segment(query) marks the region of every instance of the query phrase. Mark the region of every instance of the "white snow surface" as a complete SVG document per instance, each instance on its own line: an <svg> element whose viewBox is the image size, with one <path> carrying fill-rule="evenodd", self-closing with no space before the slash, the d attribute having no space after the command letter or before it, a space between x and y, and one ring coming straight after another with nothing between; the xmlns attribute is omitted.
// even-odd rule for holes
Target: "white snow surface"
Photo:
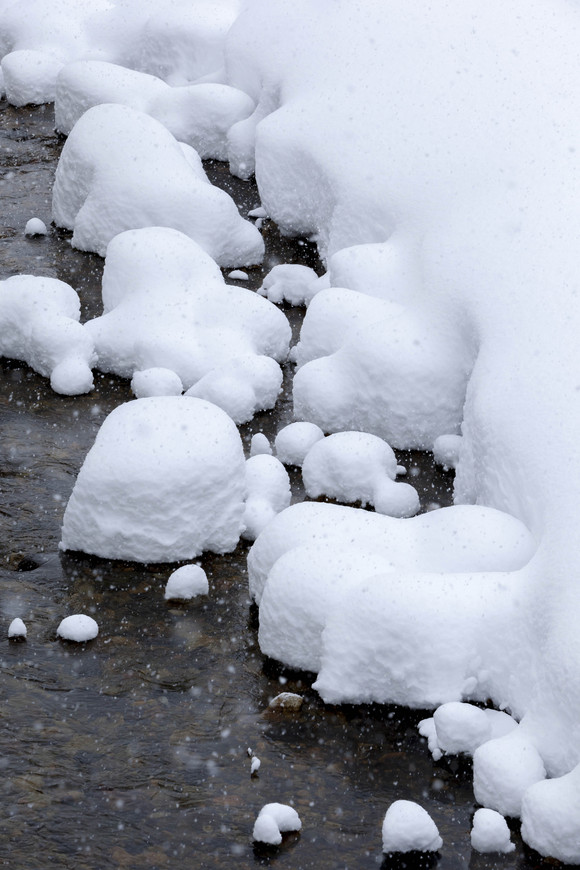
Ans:
<svg viewBox="0 0 580 870"><path fill-rule="evenodd" d="M5 91L7 101L13 105L19 107L29 104L40 104L55 101L55 84L56 78L63 66L62 61L50 54L46 54L41 51L22 49L7 54L2 58L1 65Z"/></svg>
<svg viewBox="0 0 580 870"><path fill-rule="evenodd" d="M63 619L60 623L57 629L57 635L63 639L80 643L90 641L97 637L99 630L97 622L90 616L83 614L74 614Z"/></svg>
<svg viewBox="0 0 580 870"><path fill-rule="evenodd" d="M472 848L481 853L495 852L502 853L509 853L515 850L515 845L511 841L509 828L503 816L493 810L483 808L476 811L473 820L473 827L471 833L471 842Z"/></svg>
<svg viewBox="0 0 580 870"><path fill-rule="evenodd" d="M417 851L434 852L440 849L443 843L435 824L426 810L415 802L406 800L397 800L390 806L385 815L382 827L383 853L391 853Z"/></svg>
<svg viewBox="0 0 580 870"><path fill-rule="evenodd" d="M433 452L435 461L447 469L455 469L459 463L461 452L462 436L454 434L447 434L438 436L433 445Z"/></svg>
<svg viewBox="0 0 580 870"><path fill-rule="evenodd" d="M262 807L253 828L253 840L271 845L279 845L282 841L282 833L301 830L302 824L298 814L295 809L290 806L278 803L269 803Z"/></svg>
<svg viewBox="0 0 580 870"><path fill-rule="evenodd" d="M443 754L466 754L472 756L476 749L485 742L505 735L517 727L517 722L505 712L489 709L482 709L471 704L458 702L449 702L438 707L433 716L419 722L419 732L428 739L429 748L435 760L439 760Z"/></svg>
<svg viewBox="0 0 580 870"><path fill-rule="evenodd" d="M297 264L279 264L274 267L264 279L263 283L257 292L275 303L286 302L293 306L308 305L316 293L321 289L317 273L311 268Z"/></svg>
<svg viewBox="0 0 580 870"><path fill-rule="evenodd" d="M279 364L287 356L290 330L287 319L277 308L248 289L226 284L216 263L192 240L176 230L159 227L124 232L113 239L108 248L102 284L104 315L88 322L85 328L94 341L100 370L128 377L148 369L169 369L177 375L190 396L202 398L220 406L238 423L248 421L257 410L273 407L280 389L282 374ZM158 381L158 374L147 376L147 384L153 388ZM144 376L139 376L136 384L142 384Z"/></svg>
<svg viewBox="0 0 580 870"><path fill-rule="evenodd" d="M103 257L112 238L125 230L154 226L172 227L195 239L220 266L250 265L262 262L264 243L258 230L249 222L241 218L233 201L227 193L209 183L197 153L191 146L178 142L164 126L145 113L122 105L106 103L89 108L73 128L63 148L56 171L52 205L53 219L57 225L73 231L72 245L82 250L95 251Z"/></svg>
<svg viewBox="0 0 580 870"><path fill-rule="evenodd" d="M32 218L27 221L25 228L25 232L24 230L26 236L43 236L47 235L47 228L45 223L41 219L37 218Z"/></svg>
<svg viewBox="0 0 580 870"><path fill-rule="evenodd" d="M272 448L268 439L264 433L259 432L253 435L251 439L250 450L250 455L251 457L262 454L272 455Z"/></svg>
<svg viewBox="0 0 580 870"><path fill-rule="evenodd" d="M244 530L241 535L247 540L254 541L267 524L279 513L289 506L291 498L290 482L288 474L280 461L272 455L262 453L251 456L246 462L246 480L247 492L244 516Z"/></svg>
<svg viewBox="0 0 580 870"><path fill-rule="evenodd" d="M525 842L544 856L550 856L567 863L580 864L580 839L579 835L580 801L580 766L576 766L573 770L563 776L538 782L530 787L524 795L522 803L522 821L521 834Z"/></svg>
<svg viewBox="0 0 580 870"><path fill-rule="evenodd" d="M200 595L208 595L209 587L207 576L204 570L199 565L193 564L185 565L175 570L168 579L165 590L164 596L166 600L188 600Z"/></svg>
<svg viewBox="0 0 580 870"><path fill-rule="evenodd" d="M202 400L185 397L164 396L135 400L117 407L104 421L79 473L64 515L61 547L66 550L78 550L111 559L123 559L146 563L187 560L197 557L204 550L221 553L234 550L242 528L245 490L245 465L241 440L235 425L222 410Z"/></svg>
<svg viewBox="0 0 580 870"><path fill-rule="evenodd" d="M473 754L473 783L476 800L485 807L493 809L506 816L519 817L521 813L522 798L529 787L543 780L546 776L545 766L524 720L518 727L502 737L484 742Z"/></svg>
<svg viewBox="0 0 580 870"><path fill-rule="evenodd" d="M51 387L58 393L69 395L89 392L93 386L92 365L97 361L93 342L87 330L78 322L80 317L80 303L76 291L66 283L54 278L18 275L0 282L0 355L25 362L44 377L50 378Z"/></svg>
<svg viewBox="0 0 580 870"><path fill-rule="evenodd" d="M316 424L305 422L290 423L276 434L275 443L276 455L284 464L301 467L306 456L315 443L324 438L324 433Z"/></svg>
<svg viewBox="0 0 580 870"><path fill-rule="evenodd" d="M418 512L420 505L418 494L412 486L406 483L396 483L397 461L392 448L383 440L371 434L360 432L340 432L317 441L306 455L302 465L302 476L306 493L313 499L323 495L348 503L359 501L364 505L371 504L380 513L396 517L410 517Z"/></svg>
<svg viewBox="0 0 580 870"><path fill-rule="evenodd" d="M18 637L26 638L27 634L27 629L25 624L21 618L14 618L11 622L8 629L8 637L11 638L20 638Z"/></svg>
<svg viewBox="0 0 580 870"><path fill-rule="evenodd" d="M170 369L161 367L154 367L134 372L131 382L131 388L136 398L144 398L153 396L168 395L180 395L183 391L183 385L178 374Z"/></svg>

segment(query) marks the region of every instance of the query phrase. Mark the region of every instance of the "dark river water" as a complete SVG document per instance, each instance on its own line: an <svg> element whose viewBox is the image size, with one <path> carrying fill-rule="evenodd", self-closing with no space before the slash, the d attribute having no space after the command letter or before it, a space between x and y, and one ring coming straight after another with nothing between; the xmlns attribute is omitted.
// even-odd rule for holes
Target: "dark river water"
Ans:
<svg viewBox="0 0 580 870"><path fill-rule="evenodd" d="M162 597L170 566L145 566L60 554L57 548L64 508L83 460L104 418L115 406L132 398L128 382L97 374L93 393L69 398L53 393L45 380L21 364L0 359L0 865L15 868L216 868L268 866L283 868L358 868L420 866L413 856L397 862L381 855L381 823L389 803L398 798L416 799L433 815L445 843L438 857L422 864L444 870L531 867L544 863L515 837L517 851L504 858L471 853L469 834L474 805L469 762L451 758L434 763L415 727L425 713L384 706L326 707L309 687L313 675L290 673L261 655L257 642L257 615L247 596L246 544L228 556L207 555L201 560L211 582L209 597L175 607ZM47 238L27 239L22 230L33 215L49 224L52 180L62 141L53 134L53 107L16 110L0 102L0 278L25 273L57 277L73 285L82 297L83 319L100 314L101 258L71 249L68 234L51 227ZM256 846L250 836L260 806L271 801L293 804L303 819L302 833L288 835L279 849ZM425 453L398 454L412 472L425 509L451 503L452 476L435 468ZM286 240L266 221L267 256L263 268L249 271L253 288L276 262L301 262L321 270L313 246L301 240ZM55 638L61 618L78 612L94 615L100 626L98 639L87 645L66 645ZM276 410L259 415L241 430L246 447L255 431L272 436L292 418L288 381ZM207 164L211 180L230 191L243 213L260 203L255 186L232 178L223 164ZM306 700L300 712L268 712L268 701L283 689L302 693ZM27 642L7 641L8 623L19 615L29 627ZM262 761L258 777L250 777L249 746ZM299 474L292 478L295 501L303 498ZM297 334L302 313L287 309Z"/></svg>

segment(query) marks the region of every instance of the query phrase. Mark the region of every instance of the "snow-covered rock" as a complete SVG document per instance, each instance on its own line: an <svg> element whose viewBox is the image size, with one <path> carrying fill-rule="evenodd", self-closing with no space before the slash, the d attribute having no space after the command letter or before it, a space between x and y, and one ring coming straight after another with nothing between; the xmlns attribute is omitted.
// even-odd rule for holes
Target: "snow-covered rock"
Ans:
<svg viewBox="0 0 580 870"><path fill-rule="evenodd" d="M29 104L40 104L55 101L55 84L56 78L63 66L63 62L52 54L29 49L22 49L11 52L2 58L1 65L7 102L19 107Z"/></svg>
<svg viewBox="0 0 580 870"><path fill-rule="evenodd" d="M522 839L543 856L548 856L570 864L580 864L580 764L564 776L540 781L530 786L524 793L521 816L522 821L521 830Z"/></svg>
<svg viewBox="0 0 580 870"><path fill-rule="evenodd" d="M263 454L268 455L272 455L272 448L268 439L264 433L256 433L251 437L250 452L250 457Z"/></svg>
<svg viewBox="0 0 580 870"><path fill-rule="evenodd" d="M87 330L78 322L80 317L80 303L76 291L66 283L53 278L18 275L0 282L0 355L25 362L41 375L50 378L51 386L56 392L68 395L90 392L93 385L92 365L97 361L93 342Z"/></svg>
<svg viewBox="0 0 580 870"><path fill-rule="evenodd" d="M305 422L297 422L288 425L278 432L275 439L276 456L283 464L301 467L306 456L315 443L324 438L324 433L316 424Z"/></svg>
<svg viewBox="0 0 580 870"><path fill-rule="evenodd" d="M409 517L415 515L420 507L418 493L409 483L395 483L398 465L393 450L383 439L371 434L353 431L336 433L316 442L308 452L302 464L302 476L306 492L312 499L324 495L346 503L360 501L363 505L370 504L380 513L396 517Z"/></svg>
<svg viewBox="0 0 580 870"><path fill-rule="evenodd" d="M92 617L82 614L75 614L64 618L60 623L57 629L57 635L65 640L82 643L92 640L98 636L99 628L97 623Z"/></svg>
<svg viewBox="0 0 580 870"><path fill-rule="evenodd" d="M165 562L194 559L205 550L221 553L234 550L242 528L245 488L245 465L241 440L235 425L221 409L199 399L163 396L136 400L119 406L106 418L80 471L64 515L61 547L66 550L78 550L111 559L123 559L141 562Z"/></svg>
<svg viewBox="0 0 580 870"><path fill-rule="evenodd" d="M316 294L321 289L317 273L311 268L297 264L279 264L272 269L264 279L263 283L257 292L266 297L272 302L279 303L286 302L291 305L296 306L308 305Z"/></svg>
<svg viewBox="0 0 580 870"><path fill-rule="evenodd" d="M150 226L174 227L197 241L220 266L248 265L260 263L265 246L259 232L251 223L242 219L231 197L208 182L197 154L191 147L178 142L165 127L145 113L118 104L102 104L89 109L78 121L66 141L57 167L53 192L53 219L57 225L73 231L72 245L82 250L94 251L104 256L111 238L126 230Z"/></svg>
<svg viewBox="0 0 580 870"><path fill-rule="evenodd" d="M513 817L520 817L523 796L529 787L545 779L546 770L542 759L524 726L520 724L517 729L511 731L505 736L484 743L474 752L473 763L474 793L477 801L485 807L496 810L503 815Z"/></svg>
<svg viewBox="0 0 580 870"><path fill-rule="evenodd" d="M288 692L281 692L269 701L269 708L275 710L282 710L297 711L301 709L304 700L302 696L296 693Z"/></svg>
<svg viewBox="0 0 580 870"><path fill-rule="evenodd" d="M274 306L247 289L226 284L215 262L194 241L177 231L162 226L124 232L109 243L103 276L103 315L88 322L85 327L95 343L100 370L131 378L136 371L161 368L173 371L191 395L206 399L220 406L238 422L249 420L256 410L274 406L283 377L278 362L286 358L291 329L284 315Z"/></svg>
<svg viewBox="0 0 580 870"><path fill-rule="evenodd" d="M388 854L397 852L404 853L412 851L435 852L440 849L443 843L435 824L426 810L415 802L404 800L397 800L390 806L385 815L382 827L383 852Z"/></svg>
<svg viewBox="0 0 580 870"><path fill-rule="evenodd" d="M440 706L431 718L423 720L419 723L419 732L428 739L429 748L436 761L444 754L465 754L472 755L478 747L488 740L504 736L517 727L517 722L505 712L488 709L483 709L467 703L451 702Z"/></svg>
<svg viewBox="0 0 580 870"><path fill-rule="evenodd" d="M154 367L134 372L131 382L131 388L136 398L143 398L155 396L170 395L179 396L183 391L183 385L178 374L170 369L159 367Z"/></svg>
<svg viewBox="0 0 580 870"><path fill-rule="evenodd" d="M438 437L433 444L433 453L435 461L447 469L455 469L460 461L460 454L462 439L461 435L449 434L445 434Z"/></svg>
<svg viewBox="0 0 580 870"><path fill-rule="evenodd" d="M21 618L16 618L11 621L8 630L8 638L20 638L25 639L27 635L27 629L25 624Z"/></svg>
<svg viewBox="0 0 580 870"><path fill-rule="evenodd" d="M252 756L250 764L250 772L251 776L257 776L261 765L261 760L256 756Z"/></svg>
<svg viewBox="0 0 580 870"><path fill-rule="evenodd" d="M499 813L493 810L483 808L476 811L474 815L471 836L471 844L473 849L482 853L496 852L501 853L509 853L515 850L515 845L511 841L511 834L504 817Z"/></svg>
<svg viewBox="0 0 580 870"><path fill-rule="evenodd" d="M168 579L165 590L164 596L166 600L188 600L200 595L208 595L209 587L207 576L204 570L198 565L192 564L182 566L172 573Z"/></svg>
<svg viewBox="0 0 580 870"><path fill-rule="evenodd" d="M302 824L298 814L295 809L290 806L278 803L269 803L262 807L253 828L253 839L258 842L262 842L271 845L279 845L282 841L282 833L301 830Z"/></svg>
<svg viewBox="0 0 580 870"><path fill-rule="evenodd" d="M264 453L251 456L246 462L246 480L247 492L243 522L244 526L243 537L248 540L254 541L264 528L279 513L289 506L291 498L290 481L287 473L281 462L273 456Z"/></svg>
<svg viewBox="0 0 580 870"><path fill-rule="evenodd" d="M47 235L47 228L45 223L41 219L37 218L31 218L26 223L24 232L26 236L34 237L35 236L43 236Z"/></svg>

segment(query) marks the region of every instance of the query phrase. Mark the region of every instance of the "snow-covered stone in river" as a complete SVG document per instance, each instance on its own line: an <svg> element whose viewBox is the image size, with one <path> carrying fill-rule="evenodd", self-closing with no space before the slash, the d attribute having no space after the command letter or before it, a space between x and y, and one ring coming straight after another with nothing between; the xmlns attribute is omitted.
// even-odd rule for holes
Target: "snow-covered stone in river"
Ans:
<svg viewBox="0 0 580 870"><path fill-rule="evenodd" d="M298 814L295 809L290 806L278 803L269 803L262 807L253 828L253 839L258 842L262 842L271 845L279 845L282 841L282 834L291 831L301 831L302 824Z"/></svg>
<svg viewBox="0 0 580 870"><path fill-rule="evenodd" d="M217 265L201 247L182 233L166 227L151 227L123 233L113 239L108 246L102 285L104 315L88 322L85 327L94 340L101 370L128 377L144 369L163 367L175 372L186 389L194 388L192 394L219 405L239 422L249 419L257 409L273 407L283 378L278 363L286 358L290 336L290 327L286 318L275 306L245 288L226 284Z"/></svg>
<svg viewBox="0 0 580 870"><path fill-rule="evenodd" d="M509 828L504 817L499 813L491 809L483 808L476 811L474 815L471 836L471 844L473 849L481 853L495 852L500 853L509 853L515 850L515 845L511 841Z"/></svg>
<svg viewBox="0 0 580 870"><path fill-rule="evenodd" d="M68 134L84 112L96 105L107 103L121 104L146 113L163 124L176 139L193 147L201 157L222 160L227 159L227 132L232 125L253 113L254 102L247 94L226 84L214 83L198 83L173 88L156 76L103 61L78 61L64 67L57 78L55 106L55 126L58 131Z"/></svg>
<svg viewBox="0 0 580 870"><path fill-rule="evenodd" d="M8 638L20 638L25 639L27 635L27 630L26 626L21 618L14 618L10 624L8 630Z"/></svg>
<svg viewBox="0 0 580 870"><path fill-rule="evenodd" d="M93 385L92 365L97 361L93 342L87 330L78 322L80 317L80 302L76 291L67 284L54 278L19 275L0 282L0 355L9 358L24 361L42 376L50 378L51 386L56 392L68 395L90 392Z"/></svg>
<svg viewBox="0 0 580 870"><path fill-rule="evenodd" d="M63 639L80 643L89 641L97 637L99 630L97 622L92 617L82 614L77 614L66 617L62 620L57 629L57 635Z"/></svg>
<svg viewBox="0 0 580 870"><path fill-rule="evenodd" d="M433 445L433 454L436 462L446 468L456 469L460 458L460 453L462 441L462 436L453 434L447 434L438 436Z"/></svg>
<svg viewBox="0 0 580 870"><path fill-rule="evenodd" d="M171 395L176 396L180 395L183 391L183 385L178 374L170 369L159 367L154 367L143 370L134 372L131 382L131 388L136 398L143 398L155 396Z"/></svg>
<svg viewBox="0 0 580 870"><path fill-rule="evenodd" d="M73 231L72 245L82 250L95 251L103 257L112 238L125 230L150 226L172 227L195 239L220 266L243 266L261 262L264 250L263 238L253 224L241 218L234 202L228 194L208 182L197 154L190 146L177 141L165 127L145 113L118 104L102 104L89 109L77 122L64 146L56 172L53 193L53 219L57 225Z"/></svg>
<svg viewBox="0 0 580 870"><path fill-rule="evenodd" d="M480 745L488 740L504 736L517 727L517 721L504 712L491 709L482 709L468 703L450 702L440 706L431 718L423 720L419 723L419 733L428 739L429 749L436 761L444 754L465 754L472 755Z"/></svg>
<svg viewBox="0 0 580 870"><path fill-rule="evenodd" d="M336 433L316 442L307 454L302 465L302 477L307 494L314 498L324 495L345 502L361 501L363 505L372 504L378 512L397 517L408 517L416 514L420 506L418 494L410 484L395 482L398 467L394 452L386 442L371 434L353 431Z"/></svg>
<svg viewBox="0 0 580 870"><path fill-rule="evenodd" d="M165 396L135 400L117 407L104 421L80 471L64 515L61 547L66 550L78 550L111 559L123 559L141 562L165 562L194 559L205 550L221 553L234 550L242 528L245 490L245 464L241 440L234 423L220 408L198 399Z"/></svg>
<svg viewBox="0 0 580 870"><path fill-rule="evenodd" d="M5 55L2 59L1 64L7 101L13 105L19 107L30 104L41 104L55 101L55 80L63 65L62 61L49 52L46 53L31 49L20 49Z"/></svg>
<svg viewBox="0 0 580 870"><path fill-rule="evenodd" d="M26 223L24 232L26 236L43 236L47 235L47 228L45 223L41 219L37 218L31 218Z"/></svg>
<svg viewBox="0 0 580 870"><path fill-rule="evenodd" d="M268 439L265 434L260 432L253 435L251 440L250 449L250 457L263 454L272 455L272 448Z"/></svg>
<svg viewBox="0 0 580 870"><path fill-rule="evenodd" d="M228 273L228 278L233 280L244 281L248 281L249 277L247 273L242 270L233 270Z"/></svg>
<svg viewBox="0 0 580 870"><path fill-rule="evenodd" d="M301 709L304 700L302 696L297 693L287 692L280 693L270 700L268 707L275 710L284 710L297 711Z"/></svg>
<svg viewBox="0 0 580 870"><path fill-rule="evenodd" d="M257 776L259 770L261 766L261 761L256 755L251 758L250 768L250 772L251 776Z"/></svg>
<svg viewBox="0 0 580 870"><path fill-rule="evenodd" d="M316 424L305 422L297 422L288 425L278 432L275 439L276 454L279 460L285 464L301 467L307 454L316 442L324 438L324 433Z"/></svg>
<svg viewBox="0 0 580 870"><path fill-rule="evenodd" d="M289 506L291 498L290 481L287 473L281 462L273 456L264 453L251 456L246 463L246 478L247 494L243 521L244 525L243 537L248 540L254 541L267 524L279 513Z"/></svg>
<svg viewBox="0 0 580 870"><path fill-rule="evenodd" d="M281 264L274 267L267 275L258 291L261 295L267 297L271 302L278 303L286 302L293 306L308 305L316 293L321 289L318 283L318 275L313 269L299 264Z"/></svg>
<svg viewBox="0 0 580 870"><path fill-rule="evenodd" d="M388 854L397 852L404 853L412 851L434 852L442 847L442 840L435 824L426 810L415 802L404 800L397 800L390 806L385 815L382 827L383 852Z"/></svg>
<svg viewBox="0 0 580 870"><path fill-rule="evenodd" d="M208 595L209 587L207 576L205 572L199 565L192 564L182 566L172 573L169 578L166 585L164 596L166 600L188 600L200 595Z"/></svg>
<svg viewBox="0 0 580 870"><path fill-rule="evenodd" d="M522 801L521 824L521 834L524 841L543 856L549 856L569 864L580 864L580 764L565 775L541 781L529 787L526 791Z"/></svg>
<svg viewBox="0 0 580 870"><path fill-rule="evenodd" d="M485 807L496 810L504 816L519 817L521 813L522 799L529 787L545 779L546 771L542 758L522 724L503 737L491 740L481 745L475 752L473 758L473 784L476 800Z"/></svg>

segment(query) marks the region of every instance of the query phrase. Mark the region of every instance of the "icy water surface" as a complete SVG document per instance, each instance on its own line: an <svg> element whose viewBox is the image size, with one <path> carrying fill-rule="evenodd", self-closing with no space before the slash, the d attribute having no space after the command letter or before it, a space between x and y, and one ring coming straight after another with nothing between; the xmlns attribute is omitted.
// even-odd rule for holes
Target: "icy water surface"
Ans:
<svg viewBox="0 0 580 870"><path fill-rule="evenodd" d="M227 556L206 555L201 561L210 581L209 598L175 607L162 599L170 566L146 567L59 554L57 548L63 511L78 471L102 421L115 406L132 398L127 381L99 375L92 395L69 398L53 394L46 380L19 364L0 359L0 865L22 870L48 868L247 868L272 865L281 868L358 868L418 866L413 860L393 861L381 856L381 822L389 803L398 798L416 799L431 812L445 841L440 856L421 865L480 870L538 867L542 862L518 842L517 852L500 859L470 853L469 833L474 804L468 763L450 758L434 764L415 728L424 713L387 707L326 707L309 688L311 675L290 673L262 657L257 644L257 615L247 596L246 545ZM19 273L51 275L73 284L82 296L83 318L99 314L101 258L71 250L67 234L51 228L48 238L25 239L22 228L32 215L49 223L51 184L62 141L52 134L52 107L16 110L0 102L0 279ZM262 805L270 800L293 804L302 818L303 832L288 835L280 849L255 846L251 840L252 825ZM428 456L415 453L399 456L413 474L425 508L451 503L451 477L433 468ZM301 262L321 269L311 244L281 239L273 224L263 226L269 252L263 269L249 270L253 288L276 262ZM56 629L63 616L80 611L94 615L101 629L97 640L87 645L68 645L56 640ZM211 180L232 192L243 213L260 203L255 187L232 178L225 166L208 164ZM292 419L288 388L275 411L263 414L241 429L245 445L256 430L271 435ZM299 713L269 713L268 701L283 689L303 693L306 702ZM29 631L26 643L7 641L7 626L14 616L23 617ZM259 776L251 779L248 747L262 760ZM295 331L299 328L299 311L288 309ZM293 478L295 499L302 498L299 475Z"/></svg>

